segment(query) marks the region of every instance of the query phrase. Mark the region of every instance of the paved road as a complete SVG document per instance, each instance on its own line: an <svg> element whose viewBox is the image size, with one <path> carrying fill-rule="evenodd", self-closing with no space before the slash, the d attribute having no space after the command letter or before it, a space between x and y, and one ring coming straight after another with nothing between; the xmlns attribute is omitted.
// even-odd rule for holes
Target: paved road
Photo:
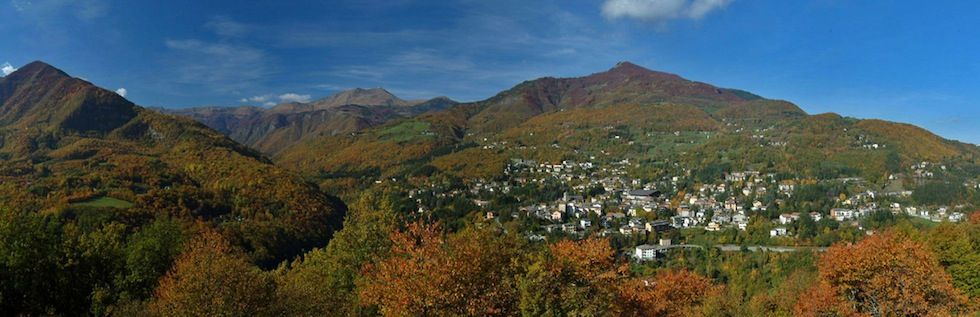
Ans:
<svg viewBox="0 0 980 317"><path fill-rule="evenodd" d="M822 252L826 250L826 247L798 247L776 246L746 246L747 249L754 252L760 251L777 252L793 252L807 250ZM716 249L717 248L722 251L731 252L740 251L743 247L739 245L734 245L728 244L726 245L716 245Z"/></svg>

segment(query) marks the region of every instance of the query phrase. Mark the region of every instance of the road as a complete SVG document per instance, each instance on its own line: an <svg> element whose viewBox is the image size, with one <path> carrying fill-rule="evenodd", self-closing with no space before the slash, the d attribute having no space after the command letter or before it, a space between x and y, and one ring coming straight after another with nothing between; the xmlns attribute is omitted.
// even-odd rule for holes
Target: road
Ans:
<svg viewBox="0 0 980 317"><path fill-rule="evenodd" d="M793 252L807 250L815 251L820 252L826 251L827 247L800 247L778 246L746 246L747 249L754 252L760 251L777 252ZM715 245L719 250L727 252L731 252L740 251L743 247L739 245L725 244L727 245Z"/></svg>

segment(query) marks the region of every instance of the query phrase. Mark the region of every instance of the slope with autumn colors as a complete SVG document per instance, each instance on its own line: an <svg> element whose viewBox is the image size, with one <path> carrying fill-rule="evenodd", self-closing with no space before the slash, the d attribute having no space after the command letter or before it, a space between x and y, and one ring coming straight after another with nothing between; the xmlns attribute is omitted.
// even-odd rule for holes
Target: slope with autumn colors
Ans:
<svg viewBox="0 0 980 317"><path fill-rule="evenodd" d="M577 78L554 78L548 77L522 83L511 89L480 103L483 109L469 120L475 130L483 132L501 131L517 125L534 116L561 110L579 108L601 108L620 105L679 104L695 106L707 112L712 112L730 105L762 98L742 91L719 88L708 84L686 80L677 75L649 70L628 62L621 62L608 71ZM796 113L803 113L796 107Z"/></svg>
<svg viewBox="0 0 980 317"><path fill-rule="evenodd" d="M276 167L258 153L192 120L158 113L138 106L116 94L69 75L43 62L32 62L0 80L0 208L77 218L92 215L123 219L132 225L157 217L171 217L203 222L222 231L238 245L250 251L252 259L265 265L273 265L313 247L321 246L339 226L346 207L295 174Z"/></svg>
<svg viewBox="0 0 980 317"><path fill-rule="evenodd" d="M975 167L980 153L976 146L947 140L914 126L878 120L860 120L832 114L809 115L791 102L768 99L740 90L722 88L688 80L676 75L649 70L623 61L607 71L576 78L543 78L522 83L489 99L378 126L356 135L336 135L309 139L285 149L274 157L282 165L310 175L318 175L327 183L338 181L349 186L356 178L405 175L430 166L444 173L463 178L491 178L501 175L507 159L522 158L556 162L567 159L578 160L600 157L645 161L677 161L693 171L714 164L724 164L735 170L768 167L815 177L827 170L844 170L856 176L879 180L894 169L893 165L924 161L952 161Z"/></svg>
<svg viewBox="0 0 980 317"><path fill-rule="evenodd" d="M357 88L343 91L325 98L307 103L293 102L280 104L268 109L248 106L238 107L208 107L181 109L158 109L163 112L186 116L201 122L239 142L248 145L265 153L274 154L291 145L314 137L331 136L355 132L387 122L394 119L411 117L425 112L443 110L457 103L445 97L439 97L428 100L416 101L403 100L381 88L365 89Z"/></svg>

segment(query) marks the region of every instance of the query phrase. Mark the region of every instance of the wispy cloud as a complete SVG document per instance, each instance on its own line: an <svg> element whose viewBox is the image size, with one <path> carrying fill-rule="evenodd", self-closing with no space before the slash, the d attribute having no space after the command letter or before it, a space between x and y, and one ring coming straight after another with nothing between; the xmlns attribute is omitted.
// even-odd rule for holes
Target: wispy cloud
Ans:
<svg viewBox="0 0 980 317"><path fill-rule="evenodd" d="M349 89L349 87L335 84L326 83L324 84L318 84L313 86L314 88L326 90L336 91Z"/></svg>
<svg viewBox="0 0 980 317"><path fill-rule="evenodd" d="M164 62L169 66L168 81L180 85L199 86L215 92L226 94L240 94L244 91L250 91L270 80L274 72L274 58L261 45L246 38L255 28L251 25L239 22L227 16L217 16L212 18L201 27L212 33L216 40L207 40L207 34L198 38L170 39L164 40L164 46L168 49Z"/></svg>
<svg viewBox="0 0 980 317"><path fill-rule="evenodd" d="M166 44L173 62L173 81L235 96L234 100L248 99L248 91L336 90L340 87L387 87L406 98L425 98L443 94L462 100L482 99L522 81L543 76L579 75L578 69L601 69L630 56L635 51L627 46L629 40L625 31L608 27L592 18L568 11L558 2L544 2L532 8L518 0L501 0L492 4L478 1L465 1L446 5L454 17L444 20L453 27L433 27L424 24L371 28L367 30L345 20L300 20L267 24L238 21L231 17L214 17L203 26L215 36L168 40ZM259 103L277 102L278 94L267 100ZM321 83L330 83L332 87L324 87Z"/></svg>
<svg viewBox="0 0 980 317"><path fill-rule="evenodd" d="M282 26L277 26L272 40L279 46L289 48L311 48L345 46L350 47L363 47L379 45L385 43L392 45L428 42L440 36L449 36L449 31L425 30L418 30L408 29L384 32L368 31L343 32L339 31L323 31L321 26L314 24L293 24Z"/></svg>
<svg viewBox="0 0 980 317"><path fill-rule="evenodd" d="M246 35L249 31L251 27L245 24L236 21L226 16L218 16L213 18L205 24L205 27L220 36L225 37L240 37Z"/></svg>
<svg viewBox="0 0 980 317"><path fill-rule="evenodd" d="M340 77L348 79L354 79L376 81L381 81L389 71L381 67L370 65L347 65L343 66L339 66L327 72L328 75Z"/></svg>
<svg viewBox="0 0 980 317"><path fill-rule="evenodd" d="M172 51L174 58L172 68L176 80L180 83L205 85L216 91L223 92L232 92L241 90L262 79L271 73L266 53L262 50L243 44L235 44L219 42L208 42L192 39L182 40L165 40L165 46Z"/></svg>
<svg viewBox="0 0 980 317"><path fill-rule="evenodd" d="M470 60L462 56L448 56L440 53L436 50L432 49L420 49L397 54L389 58L387 63L402 69L410 69L430 71L466 71L474 68L476 64Z"/></svg>
<svg viewBox="0 0 980 317"><path fill-rule="evenodd" d="M383 86L406 98L424 98L436 95L446 95L463 100L482 99L522 81L548 75L579 75L576 69L601 69L627 57L634 51L624 46L628 39L621 30L607 28L591 19L567 11L555 4L546 2L531 9L520 1L502 1L493 5L481 2L466 2L456 5L458 18L452 28L426 29L397 29L385 32L361 32L349 33L321 28L309 28L293 32L284 30L279 43L289 48L305 45L342 52L349 51L368 52L353 62L329 63L326 70L316 70L314 76L325 82L341 82L350 87L370 87ZM420 95L432 91L437 92L432 95Z"/></svg>
<svg viewBox="0 0 980 317"><path fill-rule="evenodd" d="M64 14L68 14L82 21L89 21L106 16L109 10L109 4L102 0L12 0L11 3L16 11L25 14L32 15L39 18L46 19L50 17Z"/></svg>
<svg viewBox="0 0 980 317"><path fill-rule="evenodd" d="M12 66L9 62L3 63L5 64L0 65L0 74L1 72L3 76L6 76L16 71L17 69Z"/></svg>
<svg viewBox="0 0 980 317"><path fill-rule="evenodd" d="M699 20L709 13L727 6L733 0L606 0L602 6L602 14L609 19L630 18L648 22L664 22L676 19L688 19Z"/></svg>

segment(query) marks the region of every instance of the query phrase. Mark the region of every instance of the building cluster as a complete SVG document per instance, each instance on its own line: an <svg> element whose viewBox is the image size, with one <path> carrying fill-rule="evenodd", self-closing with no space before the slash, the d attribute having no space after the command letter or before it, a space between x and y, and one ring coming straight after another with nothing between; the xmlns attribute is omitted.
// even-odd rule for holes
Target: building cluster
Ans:
<svg viewBox="0 0 980 317"><path fill-rule="evenodd" d="M911 191L879 193L871 190L833 199L836 207L829 210L816 210L783 212L772 219L768 218L770 208L783 205L786 200L792 199L803 180L795 179L778 179L776 174L749 170L730 172L714 183L688 185L685 190L678 190L678 182L690 177L691 171L678 167L677 172L655 181L646 181L629 177L629 167L634 165L628 160L619 160L604 164L592 161L547 163L521 159L512 159L505 169L506 179L495 181L478 180L468 183L469 189L437 193L437 197L454 197L461 194L472 198L473 204L484 210L486 219L495 219L499 216L493 209L487 196L510 193L515 187L528 185L561 184L565 192L555 199L542 199L533 195L518 198L522 203L517 211L524 216L538 219L541 224L541 233L585 234L594 232L600 235L638 235L675 228L698 228L708 231L718 231L730 229L747 230L751 219L765 216L772 238L793 235L792 227L804 214L816 222L825 219L857 225L856 221L880 210L888 210L934 221L961 221L966 217L962 212L950 212L946 207L931 209L890 203L895 198L904 198L911 195ZM851 177L828 181L845 184L862 183L863 179ZM932 167L928 162L912 166L913 173L926 173L918 171ZM413 189L409 195L417 195L420 189ZM425 213L428 207L421 206L419 211Z"/></svg>

